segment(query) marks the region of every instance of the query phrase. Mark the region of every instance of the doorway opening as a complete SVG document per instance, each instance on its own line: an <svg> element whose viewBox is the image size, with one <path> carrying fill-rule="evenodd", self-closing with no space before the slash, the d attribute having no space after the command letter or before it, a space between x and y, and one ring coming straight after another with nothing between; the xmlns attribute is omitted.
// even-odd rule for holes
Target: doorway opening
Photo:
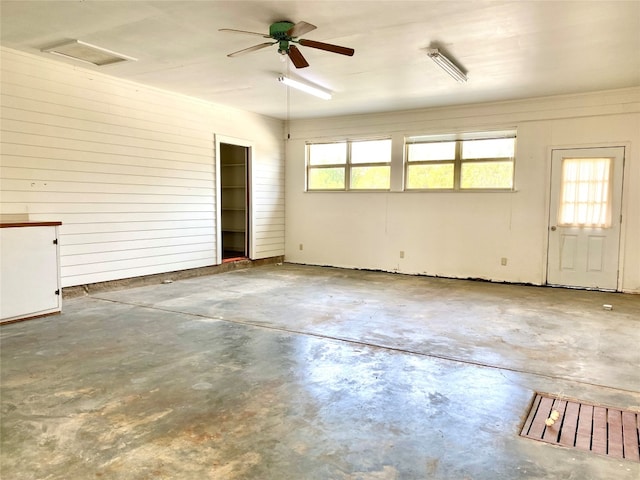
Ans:
<svg viewBox="0 0 640 480"><path fill-rule="evenodd" d="M219 174L220 182L220 197L221 253L221 259L223 263L249 258L249 223L250 187L249 182L250 160L250 147L220 142L219 147L220 170Z"/></svg>

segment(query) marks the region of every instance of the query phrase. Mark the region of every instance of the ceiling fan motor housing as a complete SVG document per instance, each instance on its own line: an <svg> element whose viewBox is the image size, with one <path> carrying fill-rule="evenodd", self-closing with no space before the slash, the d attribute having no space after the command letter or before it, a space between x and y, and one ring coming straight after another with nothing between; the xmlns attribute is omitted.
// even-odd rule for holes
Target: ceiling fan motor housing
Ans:
<svg viewBox="0 0 640 480"><path fill-rule="evenodd" d="M291 22L287 21L280 21L282 22L277 22L270 25L269 32L270 37L278 41L279 42L278 51L280 54L285 55L289 52L289 42L293 39L287 32L295 25Z"/></svg>
<svg viewBox="0 0 640 480"><path fill-rule="evenodd" d="M287 21L282 21L271 24L269 30L269 35L276 40L282 41L283 40L289 41L293 38L286 33L294 26L294 23Z"/></svg>

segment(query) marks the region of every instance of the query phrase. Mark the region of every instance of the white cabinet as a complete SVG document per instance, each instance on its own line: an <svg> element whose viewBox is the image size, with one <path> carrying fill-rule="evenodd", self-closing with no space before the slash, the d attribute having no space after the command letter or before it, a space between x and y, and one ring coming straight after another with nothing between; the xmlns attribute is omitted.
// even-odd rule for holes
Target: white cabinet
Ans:
<svg viewBox="0 0 640 480"><path fill-rule="evenodd" d="M0 323L61 312L61 295L59 265L58 226L61 222L28 222L24 223L4 223L0 225Z"/></svg>

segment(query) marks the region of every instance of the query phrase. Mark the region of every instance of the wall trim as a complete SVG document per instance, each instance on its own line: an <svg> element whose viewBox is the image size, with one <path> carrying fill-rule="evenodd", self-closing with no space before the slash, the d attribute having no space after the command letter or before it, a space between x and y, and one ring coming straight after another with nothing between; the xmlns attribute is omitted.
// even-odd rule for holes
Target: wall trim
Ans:
<svg viewBox="0 0 640 480"><path fill-rule="evenodd" d="M74 286L66 287L62 289L63 299L69 299L88 295L99 292L120 290L144 286L162 284L185 279L224 273L235 270L252 268L267 265L283 263L284 257L283 255L255 260L241 260L210 266L142 276Z"/></svg>

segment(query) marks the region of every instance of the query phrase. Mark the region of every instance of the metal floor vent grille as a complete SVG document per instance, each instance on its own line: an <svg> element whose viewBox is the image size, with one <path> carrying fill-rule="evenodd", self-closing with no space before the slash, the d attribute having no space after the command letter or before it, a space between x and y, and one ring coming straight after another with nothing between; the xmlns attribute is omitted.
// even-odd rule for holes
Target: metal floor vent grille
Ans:
<svg viewBox="0 0 640 480"><path fill-rule="evenodd" d="M521 432L521 436L552 444L565 446L617 458L640 462L640 413L614 408L593 405L566 400L543 394L536 394L529 414Z"/></svg>

